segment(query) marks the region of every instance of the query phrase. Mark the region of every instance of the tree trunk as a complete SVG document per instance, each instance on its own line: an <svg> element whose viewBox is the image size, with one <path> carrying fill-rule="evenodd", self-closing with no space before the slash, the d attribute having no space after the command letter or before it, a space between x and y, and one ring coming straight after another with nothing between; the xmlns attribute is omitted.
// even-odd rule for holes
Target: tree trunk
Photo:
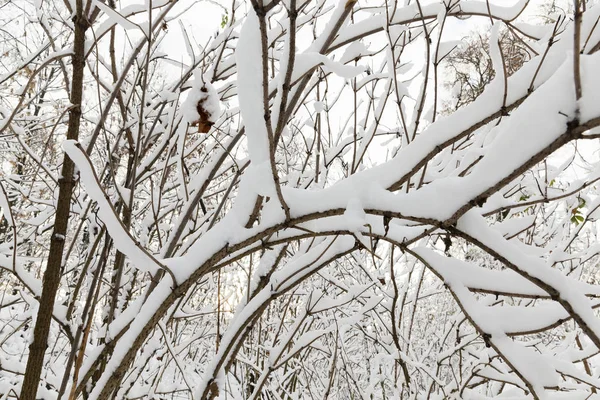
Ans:
<svg viewBox="0 0 600 400"><path fill-rule="evenodd" d="M72 192L74 185L73 175L74 165L70 158L65 153L61 174L53 234L51 238L47 267L43 279L42 293L34 331L34 337L30 349L20 399L25 400L35 400L40 380L56 294L60 283L63 252L68 225ZM72 106L69 116L67 138L77 140L79 135L85 59L85 33L89 26L88 22L84 14L81 2L77 2L77 15L74 19L74 53L72 57L72 86L70 98Z"/></svg>

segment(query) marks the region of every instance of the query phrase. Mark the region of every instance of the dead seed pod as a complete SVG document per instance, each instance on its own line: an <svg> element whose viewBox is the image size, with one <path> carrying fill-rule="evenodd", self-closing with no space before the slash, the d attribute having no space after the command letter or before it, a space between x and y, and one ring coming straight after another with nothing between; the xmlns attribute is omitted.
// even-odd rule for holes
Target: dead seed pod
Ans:
<svg viewBox="0 0 600 400"><path fill-rule="evenodd" d="M213 124L211 120L211 114L204 107L204 103L206 102L206 98L202 98L197 102L196 107L197 113L199 114L200 118L196 120L191 123L192 126L197 126L198 130L198 133L208 133ZM202 93L207 93L208 91L204 85L201 89Z"/></svg>
<svg viewBox="0 0 600 400"><path fill-rule="evenodd" d="M198 133L208 133L216 121L220 113L220 103L218 95L213 86L209 83L204 81L197 76L193 83L187 98L183 106L185 118L190 125L197 128Z"/></svg>

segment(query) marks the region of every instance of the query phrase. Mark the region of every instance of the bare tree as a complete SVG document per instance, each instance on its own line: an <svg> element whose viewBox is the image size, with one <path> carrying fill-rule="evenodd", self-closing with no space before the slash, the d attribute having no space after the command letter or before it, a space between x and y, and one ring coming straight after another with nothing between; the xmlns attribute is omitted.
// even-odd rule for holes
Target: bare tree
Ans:
<svg viewBox="0 0 600 400"><path fill-rule="evenodd" d="M465 37L457 49L448 54L444 61L444 66L447 70L448 76L447 80L444 84L452 96L452 100L448 101L445 112L450 113L472 102L481 95L487 86L491 83L495 76L495 72L490 54L490 32L472 32L469 36ZM526 42L527 38L522 38L508 30L503 30L499 36L499 46L504 57L507 75L510 76L520 69L535 53Z"/></svg>
<svg viewBox="0 0 600 400"><path fill-rule="evenodd" d="M390 2L233 0L224 10L211 2L191 5L168 0L131 4L85 0L50 2L20 0L4 4L0 79L0 210L0 286L0 396L9 399L213 399L374 398L381 399L594 397L600 387L597 356L600 348L598 220L600 165L595 152L600 133L598 8L575 0L573 17L553 18L548 24L518 20L529 5L526 0L508 8L485 1ZM219 30L199 45L179 19L192 14L205 18L211 8L222 18ZM461 47L447 39L451 19L486 22L490 32L466 39ZM444 68L452 69L459 98L451 107L444 107ZM170 33L179 28L190 60L176 60L169 48Z"/></svg>

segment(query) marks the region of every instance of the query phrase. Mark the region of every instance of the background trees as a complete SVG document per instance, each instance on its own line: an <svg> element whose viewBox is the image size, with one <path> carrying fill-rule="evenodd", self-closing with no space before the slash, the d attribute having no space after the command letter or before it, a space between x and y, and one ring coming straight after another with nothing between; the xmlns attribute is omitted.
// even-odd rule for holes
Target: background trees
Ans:
<svg viewBox="0 0 600 400"><path fill-rule="evenodd" d="M166 399L245 398L589 398L599 389L596 355L600 346L597 264L598 157L595 152L600 114L598 103L599 8L575 1L574 13L531 24L518 18L531 6L525 1L509 7L479 1L402 2L371 3L318 1L232 2L216 12L220 30L199 45L184 25L181 38L190 59L182 62L170 54L169 32L179 28L178 19L193 15L200 20L211 6L165 1L130 4L79 1L62 3L6 3L1 86L1 240L0 393L6 398ZM484 27L490 32L457 48L457 29ZM459 98L445 106L445 82L457 78Z"/></svg>
<svg viewBox="0 0 600 400"><path fill-rule="evenodd" d="M480 95L495 77L495 72L490 53L490 34L485 32L470 32L459 46L446 56L443 65L448 69L448 79L446 86L450 93L451 98L446 105L448 113L456 110L473 101ZM531 55L526 42L516 35L507 30L500 32L499 42L505 62L507 76L511 75L522 67L524 63L530 59Z"/></svg>

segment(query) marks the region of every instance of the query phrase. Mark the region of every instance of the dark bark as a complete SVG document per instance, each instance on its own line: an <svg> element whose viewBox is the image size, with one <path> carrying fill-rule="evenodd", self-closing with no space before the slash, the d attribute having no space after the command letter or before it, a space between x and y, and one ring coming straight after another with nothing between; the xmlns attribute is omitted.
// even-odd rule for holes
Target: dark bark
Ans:
<svg viewBox="0 0 600 400"><path fill-rule="evenodd" d="M43 280L42 294L34 331L34 337L30 348L20 400L35 400L42 370L56 294L60 283L62 261L70 211L70 205L73 188L75 183L73 178L74 164L67 155L65 155L59 182L59 189L53 233L51 239L47 265ZM72 60L72 90L70 96L70 101L74 106L70 109L67 133L67 139L78 140L81 116L81 105L83 94L83 84L85 61L85 33L90 25L84 15L82 4L78 1L77 8L77 16L73 18L74 26L74 46Z"/></svg>

